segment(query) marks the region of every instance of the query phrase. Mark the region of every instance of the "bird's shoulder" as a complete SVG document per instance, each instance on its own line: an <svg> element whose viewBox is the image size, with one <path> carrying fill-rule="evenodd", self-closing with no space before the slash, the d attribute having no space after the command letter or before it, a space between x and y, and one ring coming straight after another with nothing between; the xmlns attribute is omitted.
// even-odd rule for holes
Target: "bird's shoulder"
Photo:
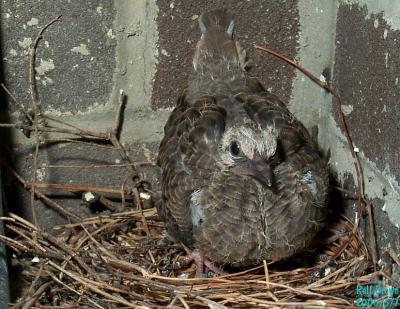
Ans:
<svg viewBox="0 0 400 309"><path fill-rule="evenodd" d="M222 107L218 106L214 97L210 96L203 96L196 99L196 101L189 103L186 98L186 93L184 92L179 99L165 126L164 132L164 136L161 142L159 150L158 163L163 170L164 175L167 179L169 174L173 178L175 174L180 173L180 177L182 184L190 191L200 185L209 177L216 163L218 149L220 140L225 128L226 112ZM164 182L169 185L168 181Z"/></svg>

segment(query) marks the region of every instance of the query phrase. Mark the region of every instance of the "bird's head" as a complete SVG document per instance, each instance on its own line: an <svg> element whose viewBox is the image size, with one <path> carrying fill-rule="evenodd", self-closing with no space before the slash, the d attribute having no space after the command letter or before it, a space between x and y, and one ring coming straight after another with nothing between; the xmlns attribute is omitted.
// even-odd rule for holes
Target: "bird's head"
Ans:
<svg viewBox="0 0 400 309"><path fill-rule="evenodd" d="M224 169L230 170L234 174L240 176L248 176L252 177L267 187L271 187L273 182L273 172L271 166L272 159L276 152L277 146L277 133L274 127L259 128L248 125L228 128L226 129L222 138L220 147L221 159Z"/></svg>

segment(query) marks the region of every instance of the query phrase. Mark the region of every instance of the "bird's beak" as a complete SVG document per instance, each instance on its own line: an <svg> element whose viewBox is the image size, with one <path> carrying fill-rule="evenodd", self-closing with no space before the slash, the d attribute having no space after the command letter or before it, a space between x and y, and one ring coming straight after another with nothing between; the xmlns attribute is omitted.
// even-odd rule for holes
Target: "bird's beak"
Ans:
<svg viewBox="0 0 400 309"><path fill-rule="evenodd" d="M254 161L250 160L236 166L232 169L234 173L240 176L250 176L257 180L265 186L271 187L273 182L273 173L271 168L269 164L262 160Z"/></svg>

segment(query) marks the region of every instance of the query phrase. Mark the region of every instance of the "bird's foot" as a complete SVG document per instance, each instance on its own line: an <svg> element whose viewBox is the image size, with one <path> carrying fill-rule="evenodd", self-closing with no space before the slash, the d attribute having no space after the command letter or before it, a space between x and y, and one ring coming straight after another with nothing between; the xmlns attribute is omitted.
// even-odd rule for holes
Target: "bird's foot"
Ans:
<svg viewBox="0 0 400 309"><path fill-rule="evenodd" d="M226 273L221 269L217 266L215 265L208 259L197 249L191 251L189 248L182 244L183 247L187 254L187 256L185 259L185 263L189 264L190 263L194 262L196 265L196 277L206 277L206 273L204 272L205 268L206 268L219 275L225 275Z"/></svg>

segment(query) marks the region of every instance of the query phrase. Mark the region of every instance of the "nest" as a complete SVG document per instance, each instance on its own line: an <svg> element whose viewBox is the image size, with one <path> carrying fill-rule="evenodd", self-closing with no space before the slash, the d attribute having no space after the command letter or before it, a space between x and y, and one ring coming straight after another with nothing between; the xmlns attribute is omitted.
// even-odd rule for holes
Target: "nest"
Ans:
<svg viewBox="0 0 400 309"><path fill-rule="evenodd" d="M152 208L144 210L135 210L87 218L80 222L55 227L58 231L57 235L49 234L38 227L15 215L1 218L6 222L6 229L14 234L13 238L1 238L15 251L11 262L15 266L22 266L22 275L28 286L24 296L18 301L19 305L42 307L75 308L79 307L110 308L142 307L149 308L168 306L172 308L206 307L215 308L282 307L295 306L307 308L325 306L334 308L351 306L355 296L355 285L371 282L378 273L368 273L371 267L365 244L350 222L344 218L330 229L330 245L320 247L311 254L316 257L312 266L283 270L288 265L263 264L254 268L236 271L226 275L203 278L192 278L196 270L186 265L182 247L167 240L163 232L164 224L158 220L156 209ZM297 256L299 263L306 260L307 255Z"/></svg>
<svg viewBox="0 0 400 309"><path fill-rule="evenodd" d="M37 45L44 31L61 17L57 17L42 28L32 45L29 60L29 84L31 96L32 113L27 110L3 84L4 89L25 116L25 122L9 124L0 124L0 126L21 129L34 139L35 150L32 156L32 170L37 171L39 146L47 141L41 136L45 132L71 135L75 138L58 139L66 143L107 144L119 152L130 176L130 184L124 182L120 188L100 188L88 185L70 184L47 184L38 182L34 173L29 181L23 178L5 162L1 162L31 194L32 223L12 213L0 218L5 224L6 236L0 235L0 242L5 243L12 252L11 265L22 273L19 279L25 283L26 288L16 302L13 308L88 308L153 308L157 307L184 308L194 307L203 308L244 308L265 307L269 308L300 307L309 308L316 307L345 308L353 305L356 296L355 286L376 281L378 277L394 282L385 272L375 270L377 252L373 248L371 256L357 229L348 219L341 217L316 244L312 252L305 252L286 262L272 263L263 262L259 266L249 269L230 269L229 274L217 276L211 273L206 278L194 278L195 269L186 263L184 252L181 245L172 243L165 237L164 223L159 220L154 205L149 208L143 207L147 194L151 192L139 175L126 150L119 140L124 100L123 91L120 97L114 126L106 132L101 133L84 130L47 116L39 111L34 80L34 62ZM46 195L46 189L95 193L100 194L99 201L112 211L92 218L82 218ZM37 224L35 201L36 197L68 219L71 223L54 227L55 233L48 233ZM119 194L119 199L113 202L104 197L103 193ZM134 207L126 207L127 195L134 199Z"/></svg>

